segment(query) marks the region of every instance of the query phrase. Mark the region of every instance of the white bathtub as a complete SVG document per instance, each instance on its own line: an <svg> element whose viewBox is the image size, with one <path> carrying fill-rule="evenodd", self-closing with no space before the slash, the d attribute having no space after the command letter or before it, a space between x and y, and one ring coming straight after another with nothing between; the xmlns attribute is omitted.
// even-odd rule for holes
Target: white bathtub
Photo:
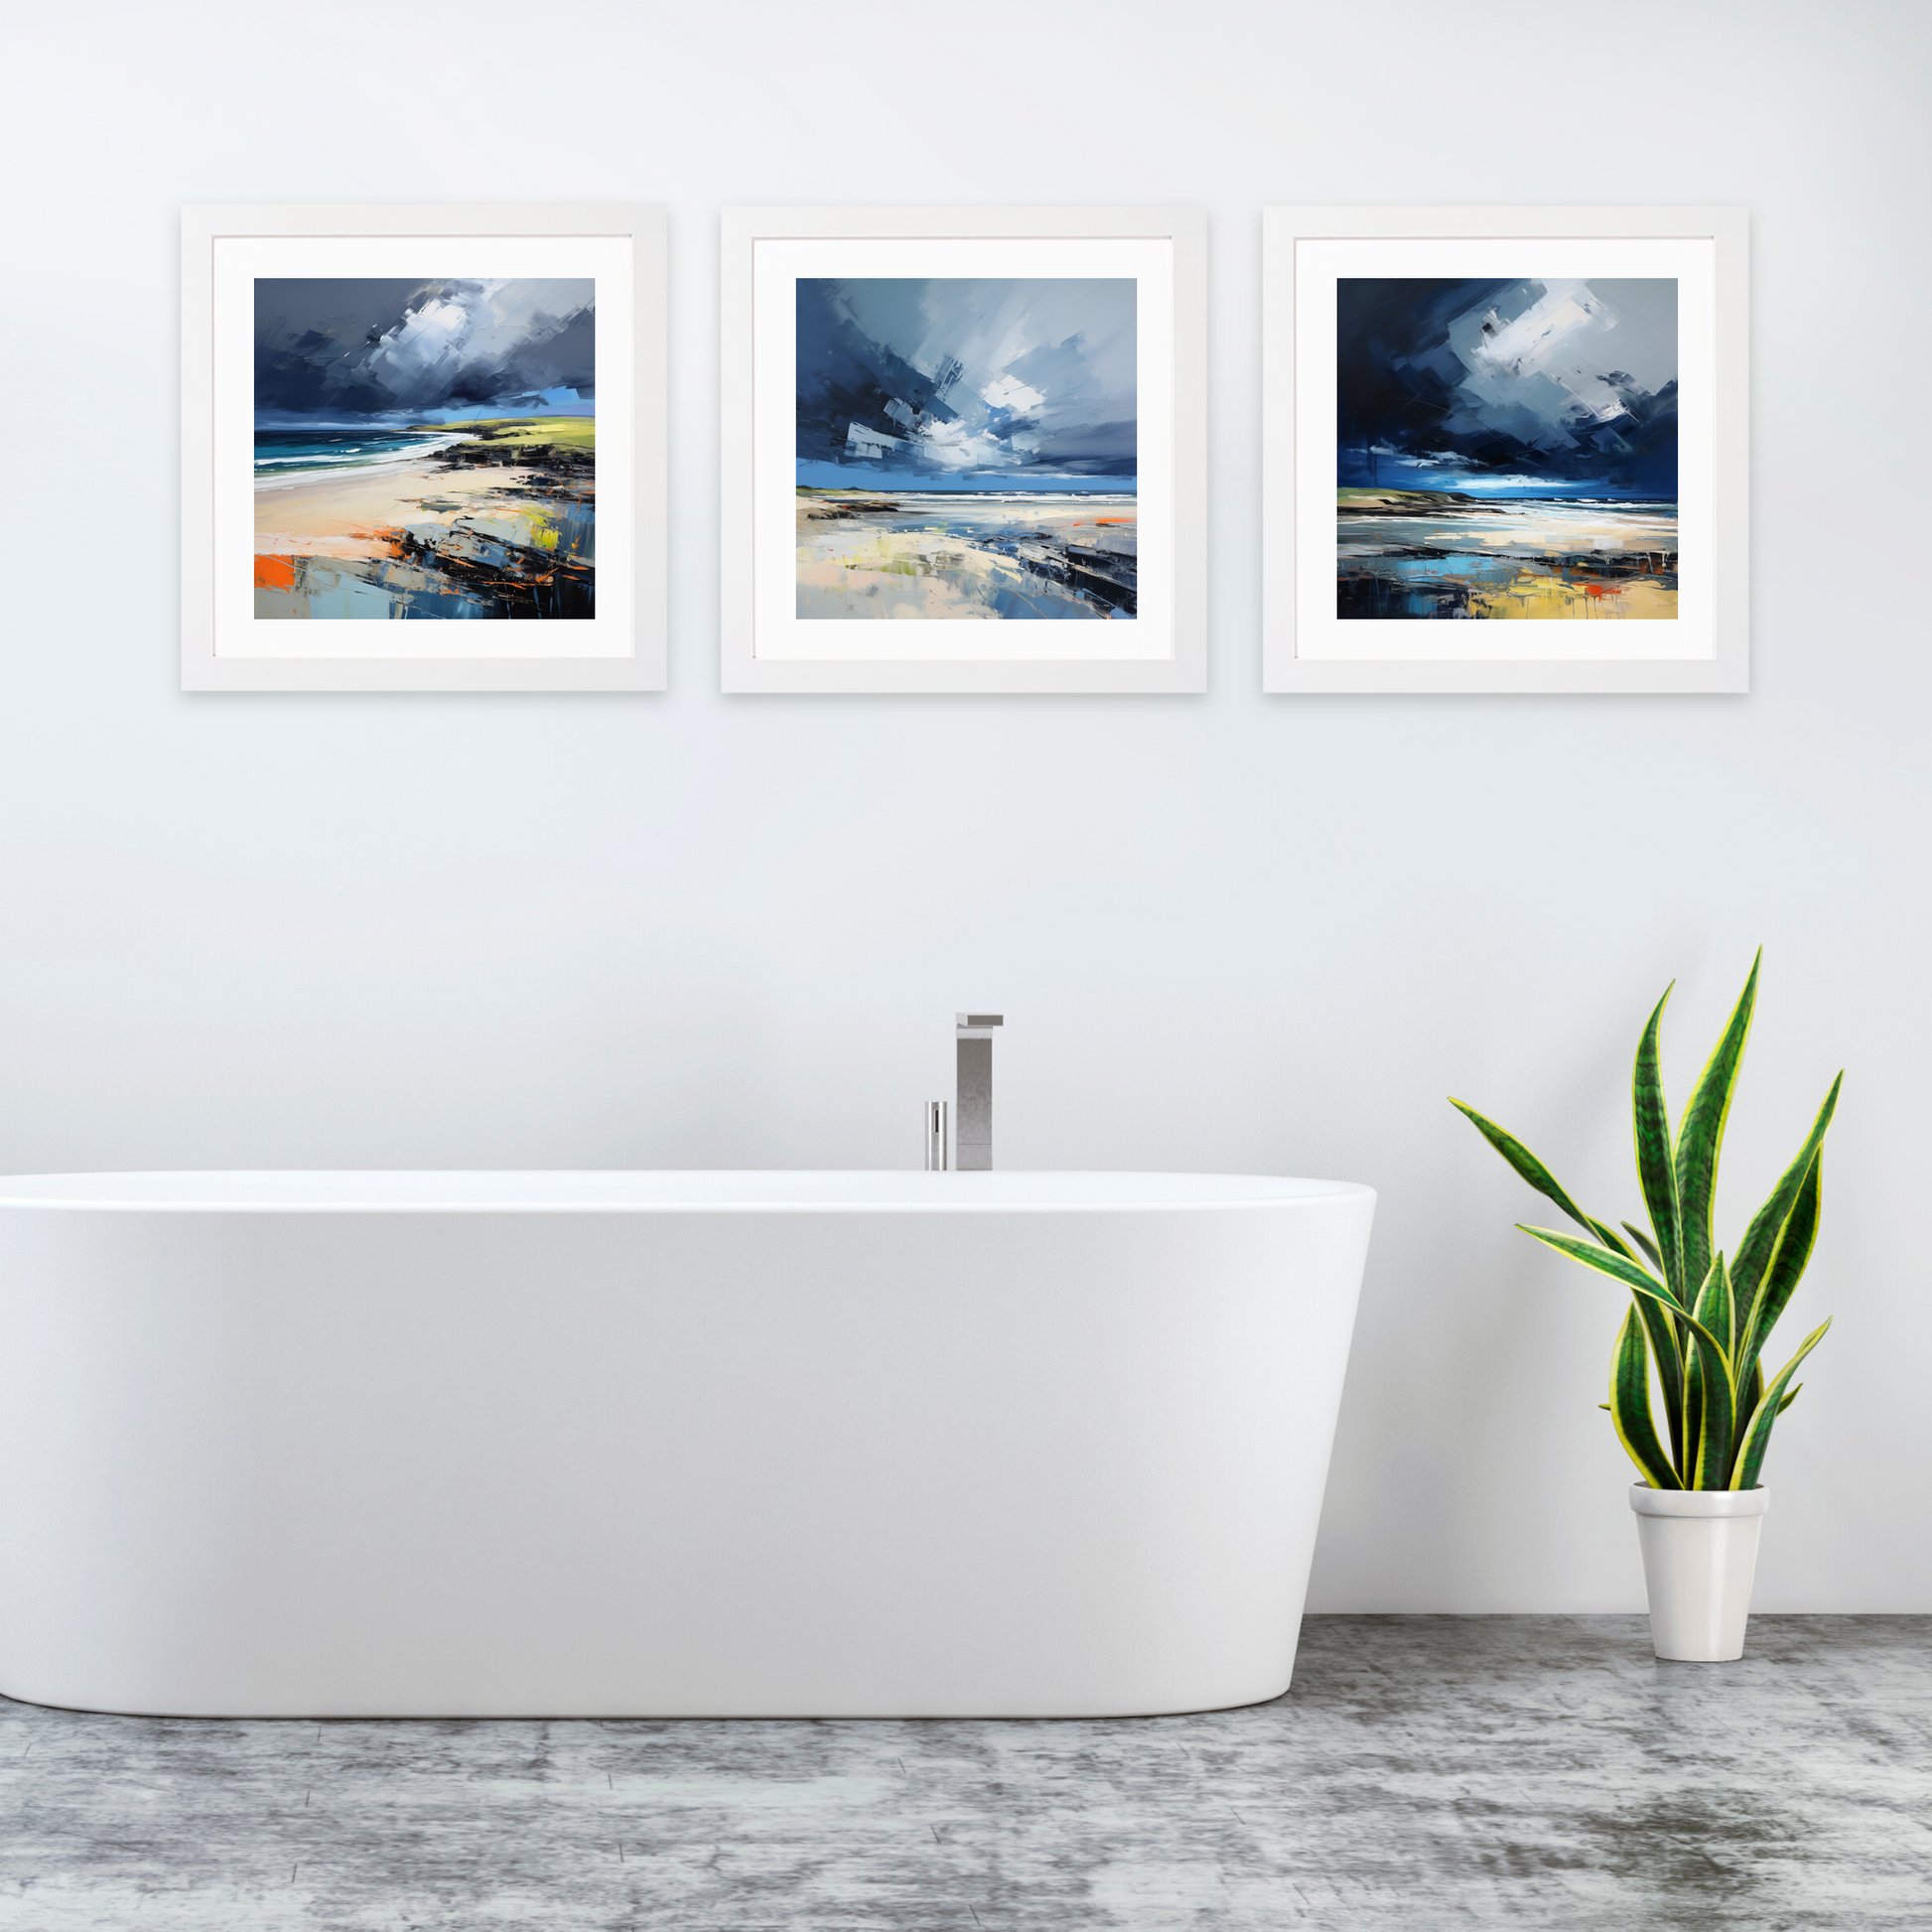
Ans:
<svg viewBox="0 0 1932 1932"><path fill-rule="evenodd" d="M1288 1688L1375 1197L1348 1183L1215 1175L839 1173L257 1173L50 1175L0 1180L0 1693L43 1704L138 1714L252 1716L1074 1716L1172 1713L1265 1701Z"/></svg>

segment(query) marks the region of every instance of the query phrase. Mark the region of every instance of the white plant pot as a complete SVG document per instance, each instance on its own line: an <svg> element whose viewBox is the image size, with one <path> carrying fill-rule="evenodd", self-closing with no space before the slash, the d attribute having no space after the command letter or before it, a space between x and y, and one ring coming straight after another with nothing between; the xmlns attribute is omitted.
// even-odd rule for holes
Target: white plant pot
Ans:
<svg viewBox="0 0 1932 1932"><path fill-rule="evenodd" d="M1662 1490L1633 1483L1629 1500L1637 1520L1647 1587L1654 1652L1661 1659L1692 1661L1729 1661L1741 1658L1763 1514L1768 1506L1768 1491L1762 1487L1739 1491Z"/></svg>

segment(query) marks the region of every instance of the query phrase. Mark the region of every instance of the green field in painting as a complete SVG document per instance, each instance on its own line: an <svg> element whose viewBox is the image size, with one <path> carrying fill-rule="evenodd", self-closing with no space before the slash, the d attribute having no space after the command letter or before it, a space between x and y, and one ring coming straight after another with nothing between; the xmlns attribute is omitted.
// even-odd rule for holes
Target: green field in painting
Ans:
<svg viewBox="0 0 1932 1932"><path fill-rule="evenodd" d="M494 448L549 448L593 454L595 447L595 418L581 416L507 417L432 426L452 432L471 432L473 440Z"/></svg>

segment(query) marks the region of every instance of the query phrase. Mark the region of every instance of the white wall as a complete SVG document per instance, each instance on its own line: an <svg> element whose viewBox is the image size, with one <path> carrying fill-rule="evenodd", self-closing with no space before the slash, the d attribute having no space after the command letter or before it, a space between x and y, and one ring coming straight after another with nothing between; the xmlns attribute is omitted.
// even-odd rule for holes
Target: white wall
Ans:
<svg viewBox="0 0 1932 1932"><path fill-rule="evenodd" d="M1641 1603L1624 1460L1598 1411L1618 1298L1510 1231L1539 1206L1443 1101L1453 1090L1514 1125L1602 1212L1635 1213L1621 1097L1642 1017L1675 974L1669 1064L1680 1101L1760 939L1768 977L1729 1150L1731 1229L1797 1144L1834 1069L1848 1066L1819 1255L1790 1326L1837 1315L1774 1450L1760 1608L1929 1611L1926 878L1924 12L1858 4L1543 6L1529 19L1421 4L1092 4L437 7L353 2L326 10L133 5L36 9L12 28L4 672L0 729L0 1169L315 1165L914 1165L918 1103L947 1088L954 1008L997 1005L1001 1163L1315 1172L1384 1190L1313 1587L1316 1608L1583 1611ZM673 216L673 694L663 698L185 698L176 690L176 207L185 201L573 199L663 201ZM1196 202L1212 218L1212 695L1203 700L735 699L717 692L716 211L732 201ZM1755 687L1748 699L1261 698L1258 689L1258 209L1268 202L1747 203L1755 241Z"/></svg>

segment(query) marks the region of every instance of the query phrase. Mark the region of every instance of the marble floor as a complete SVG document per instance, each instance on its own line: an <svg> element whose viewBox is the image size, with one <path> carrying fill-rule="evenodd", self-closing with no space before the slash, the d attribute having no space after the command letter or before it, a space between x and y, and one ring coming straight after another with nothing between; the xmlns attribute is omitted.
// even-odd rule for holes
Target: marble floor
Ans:
<svg viewBox="0 0 1932 1932"><path fill-rule="evenodd" d="M1657 1663L1639 1617L1322 1617L1308 1620L1294 1690L1274 1704L1214 1715L1126 1722L245 1722L126 1719L0 1703L0 1927L6 1932L284 1932L284 1928L476 1932L1430 1932L1452 1927L1793 1929L1932 1928L1932 1617L1755 1617L1745 1661L1730 1666Z"/></svg>

